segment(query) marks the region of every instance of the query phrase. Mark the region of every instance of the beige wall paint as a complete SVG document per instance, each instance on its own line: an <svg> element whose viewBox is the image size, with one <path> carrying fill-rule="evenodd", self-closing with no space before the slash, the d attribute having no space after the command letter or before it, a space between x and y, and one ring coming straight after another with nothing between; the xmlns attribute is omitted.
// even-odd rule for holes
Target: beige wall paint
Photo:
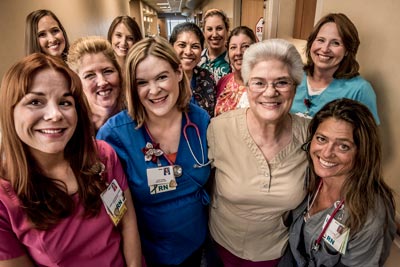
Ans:
<svg viewBox="0 0 400 267"><path fill-rule="evenodd" d="M399 88L400 82L400 64L399 66L400 54L398 48L400 41L400 29L399 31L400 19L398 13L400 9L400 1L396 0L387 0L383 1L369 0L321 0L322 16L330 12L338 12L345 13L355 24L359 32L361 43L357 58L358 58L361 68L361 75L371 82L377 95L378 110L381 121L380 127L383 144L383 159L385 179L395 190L397 194L397 209L399 215L400 213L400 125L399 121L400 107L400 92Z"/></svg>
<svg viewBox="0 0 400 267"><path fill-rule="evenodd" d="M397 211L399 217L400 215L400 137L400 124L397 116L400 114L400 92L399 88L400 82L400 68L399 64L400 56L398 45L400 41L400 31L398 27L400 20L398 13L400 9L400 1L396 0L377 1L375 0L317 0L316 21L321 17L331 12L340 12L346 14L353 22L357 27L360 37L361 43L357 57L361 67L360 71L362 76L372 83L377 96L378 110L381 121L380 127L383 147L383 167L386 180L396 193ZM280 2L278 37L291 39L293 27L294 8L292 9L290 4L286 3L290 0L274 0ZM302 53L306 41L292 39L293 42Z"/></svg>
<svg viewBox="0 0 400 267"><path fill-rule="evenodd" d="M398 27L400 20L397 14L400 9L400 1L396 0L377 1L373 0L319 0L317 7L317 18L329 12L341 12L347 14L356 25L359 31L361 42L358 58L361 66L361 74L372 83L377 95L379 114L381 118L381 131L383 144L384 166L384 172L386 180L395 190L397 194L398 211L400 215L400 180L397 176L400 172L400 126L397 116L400 112L399 102L400 98L400 77L398 64L400 57L397 47L400 40L400 31ZM129 7L129 0L37 0L33 1L19 0L0 0L0 34L2 38L0 49L0 78L13 63L24 55L24 28L26 15L33 10L44 8L54 11L60 19L67 31L71 42L77 38L86 35L106 35L110 23L115 16L132 13L133 9L141 6L133 4ZM279 2L279 20L277 32L279 38L292 38L295 3L291 0L274 0ZM211 0L201 9L205 11L210 8L222 8L231 19L234 12L234 1ZM293 40L301 52L304 42L297 40ZM135 13L134 17L140 16L139 13Z"/></svg>
<svg viewBox="0 0 400 267"><path fill-rule="evenodd" d="M106 36L108 28L115 16L129 14L129 0L77 0L37 0L33 1L19 0L0 0L0 16L1 20L0 27L0 36L2 36L0 51L0 77L2 77L7 69L24 55L24 43L25 21L26 16L32 11L39 9L48 9L54 12L60 20L67 32L70 43L82 36L91 35L99 35Z"/></svg>
<svg viewBox="0 0 400 267"><path fill-rule="evenodd" d="M279 3L279 20L277 30L277 35L281 38L287 38L293 36L294 15L295 13L296 1L290 0L280 0Z"/></svg>
<svg viewBox="0 0 400 267"><path fill-rule="evenodd" d="M233 19L234 9L234 0L226 1L228 0L209 0L205 5L201 7L201 10L203 10L203 18L205 13L208 9L218 8L216 9L222 9L228 17L230 22L230 28L232 29L238 23L234 17Z"/></svg>
<svg viewBox="0 0 400 267"><path fill-rule="evenodd" d="M397 116L400 112L400 92L399 88L400 80L400 69L399 65L400 55L397 48L400 38L400 31L398 27L400 20L397 13L400 9L400 1L394 0L381 1L369 0L317 0L317 5L315 23L321 17L330 12L340 12L349 16L356 26L360 36L361 43L357 57L361 67L360 71L362 76L372 83L377 96L378 111L381 119L380 131L382 140L383 162L383 168L385 179L394 190L397 204L397 215L400 221L400 181L399 177L400 169L400 138L400 124ZM279 6L278 17L277 37L287 39L295 45L305 61L304 53L306 41L292 38L295 7L294 1L288 0L270 0L277 1Z"/></svg>

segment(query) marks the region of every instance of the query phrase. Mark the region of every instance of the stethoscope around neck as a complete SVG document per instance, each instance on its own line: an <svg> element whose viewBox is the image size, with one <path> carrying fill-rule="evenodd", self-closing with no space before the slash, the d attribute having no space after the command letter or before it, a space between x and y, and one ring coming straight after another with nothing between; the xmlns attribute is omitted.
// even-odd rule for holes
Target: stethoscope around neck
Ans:
<svg viewBox="0 0 400 267"><path fill-rule="evenodd" d="M185 112L186 123L183 128L183 134L188 147L191 154L196 163L192 166L195 168L200 168L205 167L211 164L212 163L211 159L206 162L206 156L204 152L203 144L201 139L200 132L196 124L191 122L187 112ZM200 161L194 153L189 141L187 134L187 130L189 127L193 127L195 129L198 140L200 145L201 155L201 163Z"/></svg>
<svg viewBox="0 0 400 267"><path fill-rule="evenodd" d="M188 146L190 152L195 162L196 163L192 166L195 168L200 168L205 167L211 164L213 162L209 160L209 161L206 162L206 156L204 152L203 144L201 139L200 132L196 124L192 123L186 111L185 113L186 123L183 128L182 132L185 140ZM196 132L197 137L199 142L201 154L201 160L195 155L191 146L187 135L187 131L189 127L193 127ZM182 174L182 170L181 166L177 165L170 161L168 157L163 153L164 157L168 162L171 166L174 166L174 170L175 176L180 177ZM154 141L152 136L149 130L145 124L145 129L151 140ZM162 165L161 164L158 158L158 165Z"/></svg>

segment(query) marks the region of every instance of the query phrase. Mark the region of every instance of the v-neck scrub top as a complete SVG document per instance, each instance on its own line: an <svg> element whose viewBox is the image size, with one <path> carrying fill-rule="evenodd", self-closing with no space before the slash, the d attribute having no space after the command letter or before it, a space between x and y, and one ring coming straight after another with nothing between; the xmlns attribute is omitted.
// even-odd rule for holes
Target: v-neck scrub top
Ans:
<svg viewBox="0 0 400 267"><path fill-rule="evenodd" d="M199 168L193 167L196 162L185 139L183 131L186 122L186 116L182 116L181 134L175 164L182 167L182 176L176 178L177 185L176 190L155 194L151 194L147 179L147 169L157 167L157 163L150 161L146 161L142 150L151 139L144 126L136 129L137 123L129 116L126 109L108 120L100 129L97 135L97 139L103 139L113 147L120 158L128 179L134 202L143 253L147 263L153 264L176 265L180 264L201 247L207 236L208 202L209 198L204 188L210 173L210 165ZM194 155L202 162L200 140L204 154L207 163L207 156L206 130L209 123L209 116L206 111L194 104L190 104L188 115L192 123L196 124L199 131L199 136L193 127L188 127L186 131L187 137ZM162 166L170 165L165 157L161 155L159 159Z"/></svg>

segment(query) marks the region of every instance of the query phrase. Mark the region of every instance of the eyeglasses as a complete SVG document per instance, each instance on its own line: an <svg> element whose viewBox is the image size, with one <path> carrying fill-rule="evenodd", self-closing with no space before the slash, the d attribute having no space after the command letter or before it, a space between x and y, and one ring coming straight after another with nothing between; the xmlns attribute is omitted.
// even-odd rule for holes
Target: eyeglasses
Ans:
<svg viewBox="0 0 400 267"><path fill-rule="evenodd" d="M286 92L290 90L292 85L295 85L294 81L293 81L289 79L282 79L275 81L271 83L268 83L260 79L249 80L249 89L254 92L257 93L261 93L265 91L268 87L270 85L276 90L280 92Z"/></svg>

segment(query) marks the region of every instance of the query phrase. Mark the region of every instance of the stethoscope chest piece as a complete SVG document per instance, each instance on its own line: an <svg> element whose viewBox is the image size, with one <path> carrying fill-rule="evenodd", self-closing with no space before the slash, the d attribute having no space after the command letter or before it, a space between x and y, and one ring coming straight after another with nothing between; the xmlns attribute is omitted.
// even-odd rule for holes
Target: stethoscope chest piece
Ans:
<svg viewBox="0 0 400 267"><path fill-rule="evenodd" d="M178 178L181 176L182 176L183 172L182 167L179 165L174 165L173 168L173 172L175 177Z"/></svg>
<svg viewBox="0 0 400 267"><path fill-rule="evenodd" d="M316 241L312 247L312 251L315 252L317 252L320 248L320 243L319 245Z"/></svg>

